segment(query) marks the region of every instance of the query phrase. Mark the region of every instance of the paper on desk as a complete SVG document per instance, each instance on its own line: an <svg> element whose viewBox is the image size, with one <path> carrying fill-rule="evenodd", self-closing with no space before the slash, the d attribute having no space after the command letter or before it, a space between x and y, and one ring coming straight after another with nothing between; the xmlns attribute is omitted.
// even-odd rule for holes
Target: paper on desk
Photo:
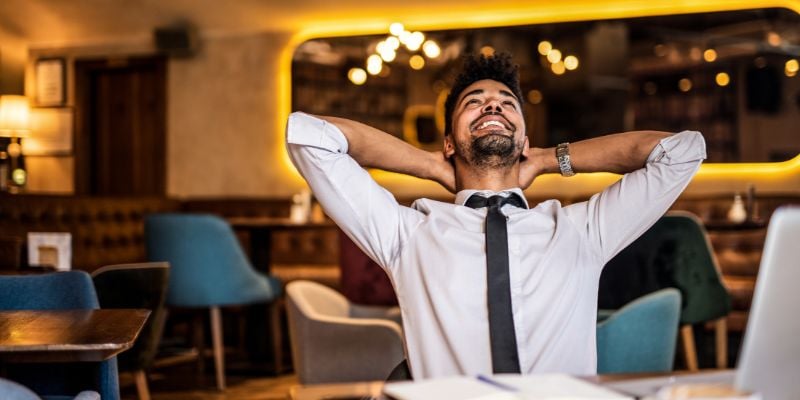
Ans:
<svg viewBox="0 0 800 400"><path fill-rule="evenodd" d="M619 400L632 399L599 386L565 375L558 374L536 375L493 375L492 379L503 384L518 389L517 391L508 391L470 377L458 377L411 382L385 384L384 393L399 400L437 400L441 399L464 400L535 400L568 399Z"/></svg>

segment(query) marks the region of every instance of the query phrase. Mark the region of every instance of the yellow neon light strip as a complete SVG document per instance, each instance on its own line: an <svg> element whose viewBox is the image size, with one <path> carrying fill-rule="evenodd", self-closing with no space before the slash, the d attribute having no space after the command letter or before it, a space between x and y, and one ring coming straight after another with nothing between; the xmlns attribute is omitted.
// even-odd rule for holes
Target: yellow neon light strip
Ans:
<svg viewBox="0 0 800 400"><path fill-rule="evenodd" d="M408 17L401 21L408 27L421 30L463 29L576 21L724 11L764 8L786 8L800 13L800 0L645 0L615 1L588 0L564 2L534 2L529 0L507 3L502 10L491 2L481 5L470 5L468 10L443 13L426 12L423 7L409 7L404 11L400 5L394 12L395 16L407 13ZM331 22L315 22L293 35L280 57L278 109L278 132L283 132L285 122L291 110L291 64L294 51L301 43L314 38L378 34L387 33L390 21L384 16L364 15L348 12L350 19L344 18ZM774 178L800 174L800 154L791 160L774 163L712 163L703 165L697 176L703 178L741 177L749 179L768 176ZM283 135L277 134L280 143L276 147L287 170L298 176L285 151ZM375 175L381 179L402 182L407 180L391 173L382 172Z"/></svg>

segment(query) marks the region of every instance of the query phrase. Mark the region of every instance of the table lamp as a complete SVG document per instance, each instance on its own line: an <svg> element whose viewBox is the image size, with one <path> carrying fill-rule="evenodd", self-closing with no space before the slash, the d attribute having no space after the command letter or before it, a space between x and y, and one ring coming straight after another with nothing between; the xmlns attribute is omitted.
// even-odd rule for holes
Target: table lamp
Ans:
<svg viewBox="0 0 800 400"><path fill-rule="evenodd" d="M19 159L21 152L20 138L27 136L29 132L30 110L29 103L27 97L19 95L2 95L0 98L0 137L9 137L10 141L4 152L0 150L0 159L8 157L9 161L9 169L0 168L0 187L1 189L16 193L25 185L27 176L25 170L20 164ZM10 182L6 181L9 177L10 170Z"/></svg>

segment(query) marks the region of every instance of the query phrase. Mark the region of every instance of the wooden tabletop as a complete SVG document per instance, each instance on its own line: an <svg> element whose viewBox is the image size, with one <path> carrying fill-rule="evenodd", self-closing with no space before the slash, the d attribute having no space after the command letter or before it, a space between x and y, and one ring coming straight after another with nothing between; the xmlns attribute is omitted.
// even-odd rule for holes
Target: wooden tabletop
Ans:
<svg viewBox="0 0 800 400"><path fill-rule="evenodd" d="M150 310L134 309L99 309L95 310L44 310L0 311L0 361L23 362L54 362L99 361L105 360L131 347L150 313Z"/></svg>

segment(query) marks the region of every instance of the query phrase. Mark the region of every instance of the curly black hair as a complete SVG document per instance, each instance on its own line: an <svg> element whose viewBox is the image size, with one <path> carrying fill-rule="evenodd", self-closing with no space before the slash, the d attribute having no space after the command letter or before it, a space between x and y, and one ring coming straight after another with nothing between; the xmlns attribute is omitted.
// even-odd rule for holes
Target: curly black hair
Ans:
<svg viewBox="0 0 800 400"><path fill-rule="evenodd" d="M452 134L452 116L457 101L462 92L474 82L486 79L497 81L507 86L518 99L522 102L522 96L519 81L518 65L512 63L512 58L510 54L502 52L490 56L470 54L464 55L462 69L457 76L445 102L445 135Z"/></svg>

